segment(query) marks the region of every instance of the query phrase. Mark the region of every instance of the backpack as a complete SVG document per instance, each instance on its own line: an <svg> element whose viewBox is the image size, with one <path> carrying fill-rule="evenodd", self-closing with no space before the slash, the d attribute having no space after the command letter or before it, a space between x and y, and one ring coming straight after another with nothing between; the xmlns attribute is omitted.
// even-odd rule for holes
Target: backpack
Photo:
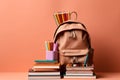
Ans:
<svg viewBox="0 0 120 80"><path fill-rule="evenodd" d="M82 23L73 21L69 21L65 22L59 25L56 30L54 34L54 42L58 44L58 51L59 57L58 61L59 61L61 65L73 64L76 63L80 66L93 65L93 49L91 47L90 37L88 32L87 31L86 27Z"/></svg>

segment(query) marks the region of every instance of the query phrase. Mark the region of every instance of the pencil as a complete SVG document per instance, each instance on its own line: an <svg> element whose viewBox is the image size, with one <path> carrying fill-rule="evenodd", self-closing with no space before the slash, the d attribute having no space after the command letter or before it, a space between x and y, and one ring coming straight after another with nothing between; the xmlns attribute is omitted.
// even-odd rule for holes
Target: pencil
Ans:
<svg viewBox="0 0 120 80"><path fill-rule="evenodd" d="M88 60L88 54L87 53L84 63L84 65L85 67Z"/></svg>

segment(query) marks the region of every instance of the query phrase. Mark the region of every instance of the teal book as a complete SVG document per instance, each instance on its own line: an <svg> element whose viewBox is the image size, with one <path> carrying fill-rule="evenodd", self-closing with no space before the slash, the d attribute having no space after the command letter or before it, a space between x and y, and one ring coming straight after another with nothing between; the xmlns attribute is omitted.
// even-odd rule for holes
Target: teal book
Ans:
<svg viewBox="0 0 120 80"><path fill-rule="evenodd" d="M58 61L54 60L35 60L35 62L42 63L56 63Z"/></svg>

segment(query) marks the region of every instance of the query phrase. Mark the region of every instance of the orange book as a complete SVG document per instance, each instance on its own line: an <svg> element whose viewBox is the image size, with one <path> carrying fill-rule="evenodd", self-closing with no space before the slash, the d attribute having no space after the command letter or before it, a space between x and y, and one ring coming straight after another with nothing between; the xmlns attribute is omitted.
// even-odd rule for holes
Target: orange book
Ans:
<svg viewBox="0 0 120 80"><path fill-rule="evenodd" d="M34 66L59 66L61 64L59 63L38 63L34 64Z"/></svg>
<svg viewBox="0 0 120 80"><path fill-rule="evenodd" d="M47 71L51 72L55 71L59 71L59 69L55 69L47 68L33 68L33 71L40 72L47 72L45 71L49 72Z"/></svg>
<svg viewBox="0 0 120 80"><path fill-rule="evenodd" d="M41 64L40 62L40 64L36 64L32 67L35 68L54 68L59 69L60 63L53 64L49 63L46 64L46 63Z"/></svg>

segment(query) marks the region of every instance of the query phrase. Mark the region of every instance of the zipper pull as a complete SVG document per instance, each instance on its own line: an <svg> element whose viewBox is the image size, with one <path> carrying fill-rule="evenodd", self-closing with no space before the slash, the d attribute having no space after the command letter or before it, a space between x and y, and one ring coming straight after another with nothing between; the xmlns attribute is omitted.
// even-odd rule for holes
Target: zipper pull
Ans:
<svg viewBox="0 0 120 80"><path fill-rule="evenodd" d="M75 31L72 31L72 38L76 38L76 34Z"/></svg>
<svg viewBox="0 0 120 80"><path fill-rule="evenodd" d="M69 38L76 38L76 34L75 31L72 30L71 32L70 30L70 34Z"/></svg>

